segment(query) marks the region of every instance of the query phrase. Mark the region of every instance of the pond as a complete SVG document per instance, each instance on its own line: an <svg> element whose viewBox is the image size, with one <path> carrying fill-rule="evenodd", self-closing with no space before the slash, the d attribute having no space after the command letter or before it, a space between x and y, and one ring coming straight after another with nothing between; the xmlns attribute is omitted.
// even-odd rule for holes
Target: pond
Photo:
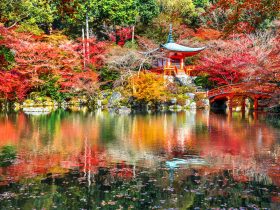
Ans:
<svg viewBox="0 0 280 210"><path fill-rule="evenodd" d="M230 115L210 113L206 111L186 111L177 113L135 114L121 116L102 111L90 112L71 112L59 110L45 115L27 115L22 112L9 114L0 113L0 159L1 163L0 172L0 209L187 209L209 209L213 208L224 209L235 208L260 209L280 209L280 127L272 119L279 120L265 114L247 113L243 115L237 112Z"/></svg>

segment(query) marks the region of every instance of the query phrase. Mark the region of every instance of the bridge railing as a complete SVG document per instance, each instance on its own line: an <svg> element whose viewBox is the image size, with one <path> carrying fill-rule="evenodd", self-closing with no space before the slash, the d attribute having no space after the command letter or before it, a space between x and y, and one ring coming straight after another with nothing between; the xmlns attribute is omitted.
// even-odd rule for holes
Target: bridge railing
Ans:
<svg viewBox="0 0 280 210"><path fill-rule="evenodd" d="M260 94L270 94L274 92L277 87L277 85L269 83L260 83L251 82L247 83L240 83L229 85L223 86L213 89L209 90L207 93L207 97L210 98L220 95L225 94L235 93L245 94L251 92L249 93Z"/></svg>

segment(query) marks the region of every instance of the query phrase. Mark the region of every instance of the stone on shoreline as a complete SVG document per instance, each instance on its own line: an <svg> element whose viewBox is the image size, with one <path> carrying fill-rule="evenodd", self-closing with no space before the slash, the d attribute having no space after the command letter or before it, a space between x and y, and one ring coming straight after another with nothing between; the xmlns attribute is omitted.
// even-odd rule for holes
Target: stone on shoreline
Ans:
<svg viewBox="0 0 280 210"><path fill-rule="evenodd" d="M172 111L181 111L183 109L182 106L178 105L171 105L173 106L169 106L169 110Z"/></svg>
<svg viewBox="0 0 280 210"><path fill-rule="evenodd" d="M108 107L112 107L116 105L122 98L122 96L120 92L113 92L110 98L109 99L108 103Z"/></svg>
<svg viewBox="0 0 280 210"><path fill-rule="evenodd" d="M47 114L51 112L52 110L53 112L53 108L51 107L25 107L24 106L23 111L25 114L36 115Z"/></svg>
<svg viewBox="0 0 280 210"><path fill-rule="evenodd" d="M187 75L179 75L175 77L175 80L178 84L179 82L179 85L184 86L190 86L193 82L193 78Z"/></svg>
<svg viewBox="0 0 280 210"><path fill-rule="evenodd" d="M131 113L131 109L127 107L123 106L121 107L116 109L115 112L120 115L127 115Z"/></svg>

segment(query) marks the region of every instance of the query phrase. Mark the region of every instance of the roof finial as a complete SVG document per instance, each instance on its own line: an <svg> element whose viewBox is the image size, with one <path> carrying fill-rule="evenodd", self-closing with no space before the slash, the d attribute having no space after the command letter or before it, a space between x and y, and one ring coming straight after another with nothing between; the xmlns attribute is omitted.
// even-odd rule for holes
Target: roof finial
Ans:
<svg viewBox="0 0 280 210"><path fill-rule="evenodd" d="M173 31L172 28L172 22L170 25L169 35L168 36L167 43L174 43L175 42L173 38L172 31Z"/></svg>

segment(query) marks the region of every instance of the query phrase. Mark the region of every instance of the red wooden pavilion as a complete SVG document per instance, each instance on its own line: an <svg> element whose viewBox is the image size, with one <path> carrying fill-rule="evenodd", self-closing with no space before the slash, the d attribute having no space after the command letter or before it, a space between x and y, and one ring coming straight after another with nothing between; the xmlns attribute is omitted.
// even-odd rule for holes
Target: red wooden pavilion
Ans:
<svg viewBox="0 0 280 210"><path fill-rule="evenodd" d="M157 60L157 68L154 70L161 72L165 75L173 75L171 76L186 75L193 76L193 74L194 66L185 66L185 62L184 61L186 57L190 57L195 55L205 49L205 47L197 48L193 48L185 46L175 43L172 33L172 25L171 23L168 38L166 43L160 45L160 51L164 52L164 57Z"/></svg>

